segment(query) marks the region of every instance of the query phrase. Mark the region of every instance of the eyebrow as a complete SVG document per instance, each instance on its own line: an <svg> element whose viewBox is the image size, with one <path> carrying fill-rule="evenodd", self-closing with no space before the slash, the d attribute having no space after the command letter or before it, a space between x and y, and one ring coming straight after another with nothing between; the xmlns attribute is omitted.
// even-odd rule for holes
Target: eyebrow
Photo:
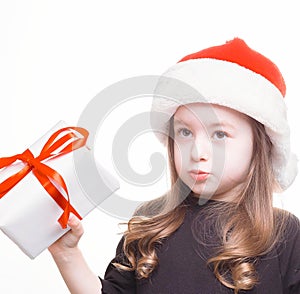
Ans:
<svg viewBox="0 0 300 294"><path fill-rule="evenodd" d="M176 124L180 124L189 125L189 123L187 122L185 122L179 119L175 119L174 117L174 126Z"/></svg>
<svg viewBox="0 0 300 294"><path fill-rule="evenodd" d="M232 129L236 129L236 126L226 121L221 121L219 122L213 123L208 126L213 127L228 127Z"/></svg>
<svg viewBox="0 0 300 294"><path fill-rule="evenodd" d="M219 122L214 122L209 124L205 127L213 128L220 127L228 127L232 129L236 129L236 126L226 121L217 121ZM179 119L174 119L174 127L177 124L182 124L188 126L193 126L191 125L193 124L188 121L183 121Z"/></svg>

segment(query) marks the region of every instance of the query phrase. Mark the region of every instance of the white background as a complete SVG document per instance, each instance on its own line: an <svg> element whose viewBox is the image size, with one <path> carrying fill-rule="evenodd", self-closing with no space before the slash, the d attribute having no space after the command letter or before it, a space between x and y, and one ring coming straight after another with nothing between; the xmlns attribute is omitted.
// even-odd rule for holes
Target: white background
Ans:
<svg viewBox="0 0 300 294"><path fill-rule="evenodd" d="M1 141L0 156L9 156L24 150L58 121L63 120L75 125L86 104L104 88L120 80L134 76L153 74L158 75L185 55L213 45L218 45L235 37L241 37L252 47L272 59L281 69L287 84L287 93L286 100L289 110L289 119L292 130L292 147L299 157L300 153L299 120L299 93L300 43L298 39L300 27L300 20L296 1L193 1L155 0L151 1L131 0L126 1L30 0L1 0L0 5L0 86L1 112L0 119ZM21 252L17 246L1 233L0 238L0 293L69 293L66 288L47 250L35 259L31 260ZM114 255L116 245L120 237L118 224L121 220L111 216L96 208L84 221L85 233L81 242L81 247L88 262L95 273L102 276L108 263ZM300 217L300 200L299 195L300 177L282 196L276 198L276 204L288 209ZM147 163L147 158L138 161Z"/></svg>

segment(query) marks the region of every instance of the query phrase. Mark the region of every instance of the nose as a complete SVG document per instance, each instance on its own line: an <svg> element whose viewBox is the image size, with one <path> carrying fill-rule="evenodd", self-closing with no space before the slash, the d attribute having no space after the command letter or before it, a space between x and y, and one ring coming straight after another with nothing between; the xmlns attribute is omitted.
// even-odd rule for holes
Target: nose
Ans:
<svg viewBox="0 0 300 294"><path fill-rule="evenodd" d="M204 135L196 137L193 143L191 154L192 159L197 162L200 161L207 161L209 158L211 151L211 143L207 135Z"/></svg>

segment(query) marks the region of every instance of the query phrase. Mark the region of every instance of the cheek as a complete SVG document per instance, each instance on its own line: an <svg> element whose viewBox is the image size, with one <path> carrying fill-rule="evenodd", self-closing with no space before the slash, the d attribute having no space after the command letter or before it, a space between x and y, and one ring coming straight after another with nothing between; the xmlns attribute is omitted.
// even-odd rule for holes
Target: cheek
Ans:
<svg viewBox="0 0 300 294"><path fill-rule="evenodd" d="M174 148L174 161L176 170L179 175L181 168L182 170L182 153L178 146L175 143Z"/></svg>
<svg viewBox="0 0 300 294"><path fill-rule="evenodd" d="M176 144L175 142L174 147L174 160L177 173L179 174L182 169L186 168L190 164L190 160L191 152L189 144Z"/></svg>
<svg viewBox="0 0 300 294"><path fill-rule="evenodd" d="M232 146L227 149L226 162L226 169L230 171L235 174L235 173L242 174L246 173L247 174L251 163L252 153L253 143L252 145L252 140L245 140L243 143L238 145Z"/></svg>

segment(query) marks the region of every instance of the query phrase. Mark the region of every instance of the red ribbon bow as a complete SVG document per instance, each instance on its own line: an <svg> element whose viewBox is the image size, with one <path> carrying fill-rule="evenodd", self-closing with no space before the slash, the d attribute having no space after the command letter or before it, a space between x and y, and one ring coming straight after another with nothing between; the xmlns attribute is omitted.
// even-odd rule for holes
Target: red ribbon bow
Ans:
<svg viewBox="0 0 300 294"><path fill-rule="evenodd" d="M86 145L88 135L88 131L86 129L78 127L67 127L59 130L52 134L37 157L34 157L31 151L27 149L21 154L19 154L9 157L0 158L0 169L8 166L18 160L23 161L26 165L21 170L0 183L0 199L19 182L31 171L39 181L46 191L63 210L62 214L58 220L62 228L66 228L70 213L74 214L80 219L82 219L76 210L71 206L68 190L63 177L57 172L42 162L43 160L56 158L71 152ZM67 197L67 200L57 188L50 180L50 179L59 185L59 187L63 189ZM68 132L59 138L58 137L62 132ZM79 137L76 132L83 136ZM71 144L66 142L72 140ZM68 144L64 147L62 146Z"/></svg>

